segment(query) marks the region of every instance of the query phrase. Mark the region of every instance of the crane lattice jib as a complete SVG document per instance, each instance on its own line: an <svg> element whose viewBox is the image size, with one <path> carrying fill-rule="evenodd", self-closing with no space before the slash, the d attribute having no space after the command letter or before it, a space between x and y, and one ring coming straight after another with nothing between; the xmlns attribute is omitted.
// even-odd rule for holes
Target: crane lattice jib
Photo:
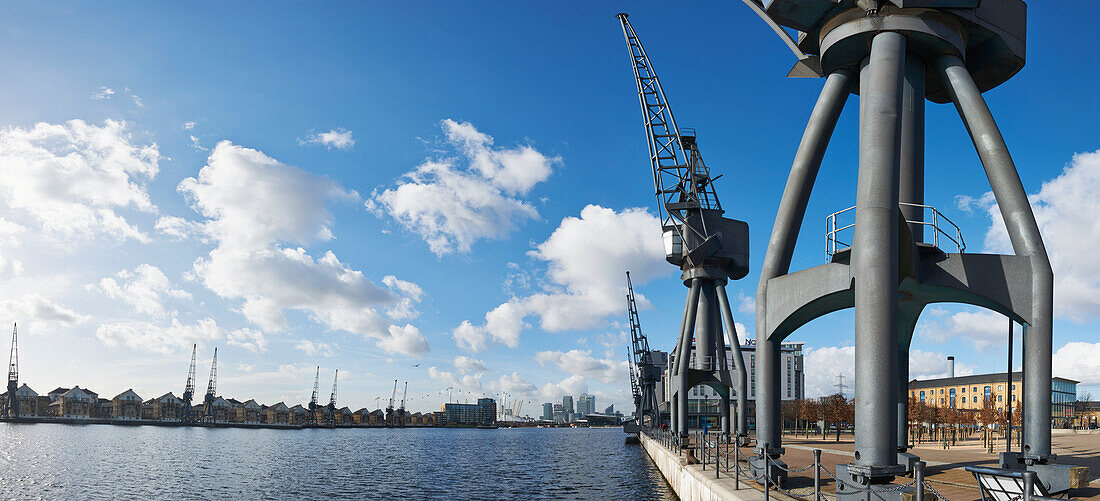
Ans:
<svg viewBox="0 0 1100 501"><path fill-rule="evenodd" d="M215 348L213 356L209 380L208 381L208 386L206 394L212 396L216 395L217 364L217 348Z"/></svg>
<svg viewBox="0 0 1100 501"><path fill-rule="evenodd" d="M629 272L627 272L628 292L627 290L628 313L631 337L634 354L634 364L650 363L649 356L650 351L647 338L641 330L637 307Z"/></svg>
<svg viewBox="0 0 1100 501"><path fill-rule="evenodd" d="M636 362L632 358L628 348L628 364L630 379L632 394L634 401L637 402L641 400L641 394L639 384L635 372L635 368Z"/></svg>
<svg viewBox="0 0 1100 501"><path fill-rule="evenodd" d="M703 209L722 209L713 187L709 172L697 149L693 130L679 129L660 82L644 49L625 13L620 13L619 17L627 43L628 53L634 72L643 120L647 135L655 193L658 199L658 208L664 227L673 226L680 230L676 222L685 223L687 211ZM705 229L692 227L703 238L707 237Z"/></svg>
<svg viewBox="0 0 1100 501"><path fill-rule="evenodd" d="M335 371L334 379L329 405L331 407L335 407L337 395L337 390L338 370Z"/></svg>
<svg viewBox="0 0 1100 501"><path fill-rule="evenodd" d="M187 380L184 392L184 400L189 402L194 393L194 385L196 366L197 343L193 347L192 357L190 361Z"/></svg>
<svg viewBox="0 0 1100 501"><path fill-rule="evenodd" d="M9 383L17 383L18 379L18 365L17 328L17 324L13 324L13 332L12 339L9 362Z"/></svg>
<svg viewBox="0 0 1100 501"><path fill-rule="evenodd" d="M310 406L311 410L315 408L317 404L318 400L319 386L319 365L316 369L315 378L312 394L310 402Z"/></svg>

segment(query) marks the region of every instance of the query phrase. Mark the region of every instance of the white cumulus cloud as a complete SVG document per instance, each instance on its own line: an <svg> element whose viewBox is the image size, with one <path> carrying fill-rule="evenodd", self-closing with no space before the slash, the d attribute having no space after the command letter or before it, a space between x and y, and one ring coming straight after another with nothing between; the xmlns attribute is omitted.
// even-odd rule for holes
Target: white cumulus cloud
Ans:
<svg viewBox="0 0 1100 501"><path fill-rule="evenodd" d="M303 339L294 345L295 348L310 356L319 355L326 357L330 357L334 356L333 346L328 343L322 342L314 342L307 339Z"/></svg>
<svg viewBox="0 0 1100 501"><path fill-rule="evenodd" d="M224 339L230 345L241 347L260 354L265 351L267 342L261 332L249 329L239 329L229 332L219 326L213 318L202 319L193 324L184 324L174 317L167 326L141 322L110 323L101 325L96 331L96 337L107 346L124 346L136 350L167 354L185 351L194 344L205 344Z"/></svg>
<svg viewBox="0 0 1100 501"><path fill-rule="evenodd" d="M33 321L39 321L69 327L89 321L89 317L78 313L38 294L34 293L17 298L0 300L0 316L7 318L25 319Z"/></svg>
<svg viewBox="0 0 1100 501"><path fill-rule="evenodd" d="M535 358L541 365L552 364L567 373L572 375L596 379L609 384L628 380L627 362L604 359L598 359L592 356L590 350L585 351L574 349L567 352L557 351L541 351L536 354Z"/></svg>
<svg viewBox="0 0 1100 501"><path fill-rule="evenodd" d="M1053 376L1063 377L1079 381L1084 386L1100 385L1100 342L1094 343L1076 341L1065 344L1054 353L1052 359Z"/></svg>
<svg viewBox="0 0 1100 501"><path fill-rule="evenodd" d="M163 272L155 266L143 263L132 271L126 270L121 271L113 277L106 277L101 280L98 285L89 287L98 290L109 297L122 300L133 307L135 312L147 314L156 317L164 317L168 314L164 304L165 297L179 299L188 299L192 296L184 290L173 288L171 282Z"/></svg>
<svg viewBox="0 0 1100 501"><path fill-rule="evenodd" d="M407 229L423 238L433 253L440 256L457 252L468 253L477 240L505 238L525 220L538 218L538 211L529 203L516 197L527 193L538 183L546 180L552 172L552 165L561 161L556 157L549 157L528 146L513 148L493 148L491 137L479 131L467 122L459 123L449 119L442 122L448 145L457 156L425 161L414 170L405 174L396 186L375 193L365 205L376 213L387 214Z"/></svg>
<svg viewBox="0 0 1100 501"><path fill-rule="evenodd" d="M168 219L158 226L163 233L185 235L199 228L217 245L208 255L195 261L194 272L206 287L223 298L241 300L241 313L266 332L286 329L285 311L297 309L328 328L360 334L375 341L385 352L417 355L428 351L427 340L414 325L392 325L378 309L384 307L393 319L415 318L414 305L423 293L416 284L394 278L384 279L385 286L374 283L360 271L340 261L331 250L314 257L302 246L334 238L327 202L358 200L358 195L329 180L281 163L261 152L224 141L216 146L197 177L183 180L178 189L190 199L193 208L207 219L195 224Z"/></svg>
<svg viewBox="0 0 1100 501"><path fill-rule="evenodd" d="M1038 193L1028 196L1049 255L1055 278L1055 314L1076 323L1086 323L1100 318L1100 262L1092 257L1100 243L1100 220L1096 216L1100 211L1100 150L1075 154L1060 175L1043 183ZM985 236L985 248L986 252L1011 253L1012 248L999 210L991 193L987 193L974 202L972 196L960 201L961 205L968 203L986 208L991 224Z"/></svg>
<svg viewBox="0 0 1100 501"><path fill-rule="evenodd" d="M527 327L525 319L530 316L538 316L540 329L552 332L599 327L608 316L621 314L625 295L625 271L629 270L635 284L639 285L673 270L665 261L658 219L641 208L630 208L620 211L589 204L581 212L580 217L565 217L548 239L529 252L529 256L546 264L547 269L542 291L525 296L514 297L485 314L485 323L479 326L465 320L451 333L459 347L475 352L485 348L490 340L513 348L518 346L520 333ZM646 307L649 303L643 295L637 294L640 307Z"/></svg>
<svg viewBox="0 0 1100 501"><path fill-rule="evenodd" d="M26 217L48 234L66 237L92 237L107 235L119 240L133 239L143 242L150 240L147 235L129 223L118 211L126 209L148 212L156 212L144 185L158 173L161 156L155 143L145 145L135 144L126 129L126 123L107 119L101 127L73 119L63 124L39 123L30 128L9 127L0 131L0 204L11 217Z"/></svg>
<svg viewBox="0 0 1100 501"><path fill-rule="evenodd" d="M305 145L309 144L314 145L319 145L342 150L349 150L355 143L352 131L342 128L336 128L328 131L317 133L311 133L303 140L299 140L300 144Z"/></svg>

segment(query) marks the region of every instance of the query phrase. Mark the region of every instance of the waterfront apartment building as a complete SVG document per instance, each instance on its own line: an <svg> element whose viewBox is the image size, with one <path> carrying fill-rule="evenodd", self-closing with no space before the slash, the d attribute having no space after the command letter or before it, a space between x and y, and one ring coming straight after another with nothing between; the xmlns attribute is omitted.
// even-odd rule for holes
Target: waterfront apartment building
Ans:
<svg viewBox="0 0 1100 501"><path fill-rule="evenodd" d="M117 395L111 400L111 417L118 419L129 419L134 420L142 418L142 398L131 389L129 389L124 392Z"/></svg>
<svg viewBox="0 0 1100 501"><path fill-rule="evenodd" d="M982 409L988 398L998 412L1003 412L1010 402L1014 410L1020 408L1023 400L1028 397L1023 395L1022 372L1012 372L1010 384L1006 373L972 375L924 380L913 380L909 382L909 399L936 407L947 407L976 411ZM1039 397L1052 399L1051 422L1054 427L1063 428L1072 426L1075 418L1076 386L1079 382L1055 376L1052 380L1051 394Z"/></svg>
<svg viewBox="0 0 1100 501"><path fill-rule="evenodd" d="M49 402L48 397L40 396L32 389L28 385L24 383L16 390L16 397L18 408L18 413L16 417L34 417L41 416L46 414L46 407ZM7 402L8 393L6 391L0 395L0 400Z"/></svg>
<svg viewBox="0 0 1100 501"><path fill-rule="evenodd" d="M442 413L438 416L441 421L437 424L448 425L490 425L496 422L496 404L494 399L490 398L479 398L476 404L449 403L445 403Z"/></svg>

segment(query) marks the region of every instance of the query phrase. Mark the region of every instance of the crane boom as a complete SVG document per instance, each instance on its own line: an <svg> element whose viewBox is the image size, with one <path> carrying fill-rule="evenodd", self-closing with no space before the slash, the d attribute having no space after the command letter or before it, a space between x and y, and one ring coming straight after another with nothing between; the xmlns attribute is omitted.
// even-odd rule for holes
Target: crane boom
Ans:
<svg viewBox="0 0 1100 501"><path fill-rule="evenodd" d="M389 400L388 410L392 410L394 408L396 393L396 389L398 384L398 380L396 379L395 378L393 391Z"/></svg>
<svg viewBox="0 0 1100 501"><path fill-rule="evenodd" d="M408 383L406 380L406 382L403 391L403 395L401 400L400 409L404 410L406 406L407 387Z"/></svg>
<svg viewBox="0 0 1100 501"><path fill-rule="evenodd" d="M631 352L628 346L628 365L630 380L632 395L635 402L636 406L640 403L641 396L637 378L636 377L635 370L636 362L631 355Z"/></svg>
<svg viewBox="0 0 1100 501"><path fill-rule="evenodd" d="M18 389L18 372L17 323L13 323L13 331L9 363L6 410L8 417L15 418L19 418L19 405L17 393Z"/></svg>
<svg viewBox="0 0 1100 501"><path fill-rule="evenodd" d="M337 388L338 372L338 368L335 372L332 390L330 397L329 406L331 408L335 407L336 403L337 395Z"/></svg>
<svg viewBox="0 0 1100 501"><path fill-rule="evenodd" d="M317 366L315 376L315 382L314 382L312 394L310 402L310 410L314 410L317 406L319 389L319 366Z"/></svg>
<svg viewBox="0 0 1100 501"><path fill-rule="evenodd" d="M183 391L184 400L189 403L194 392L194 385L196 362L197 344L194 344L192 355L190 362L187 379L184 392Z"/></svg>
<svg viewBox="0 0 1100 501"><path fill-rule="evenodd" d="M216 395L217 371L217 348L215 348L213 356L206 394L212 396Z"/></svg>
<svg viewBox="0 0 1100 501"><path fill-rule="evenodd" d="M205 422L212 423L216 421L216 412L214 408L214 403L216 399L217 354L217 347L215 347L211 367L207 390L204 397L203 410L203 419Z"/></svg>
<svg viewBox="0 0 1100 501"><path fill-rule="evenodd" d="M688 212L703 209L722 209L707 169L697 148L694 129L682 129L678 127L658 77L637 35L628 20L627 13L619 13L618 17L621 23L635 77L643 122L647 136L655 194L658 200L658 208L664 230L673 232L684 242L681 225L695 232L702 241L711 235L701 222L688 222Z"/></svg>
<svg viewBox="0 0 1100 501"><path fill-rule="evenodd" d="M188 376L182 398L183 402L182 416L183 422L193 422L193 417L191 404L194 394L194 385L196 366L196 362L197 344L194 344L188 372Z"/></svg>

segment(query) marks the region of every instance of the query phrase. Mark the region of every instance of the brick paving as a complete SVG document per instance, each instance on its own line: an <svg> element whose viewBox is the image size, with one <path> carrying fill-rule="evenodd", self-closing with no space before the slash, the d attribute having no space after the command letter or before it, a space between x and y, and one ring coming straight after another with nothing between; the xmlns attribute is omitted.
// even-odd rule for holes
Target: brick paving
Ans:
<svg viewBox="0 0 1100 501"><path fill-rule="evenodd" d="M926 443L909 451L928 463L925 476L931 487L942 496L951 501L976 501L981 499L974 476L964 470L964 466L997 466L997 454L987 452L976 438L970 438L948 449L937 443ZM1058 463L1090 466L1092 482L1087 489L1076 489L1071 492L1072 499L1100 501L1100 434L1054 435L1052 442L1053 451L1058 457ZM799 469L813 463L813 449L822 449L822 463L829 472L836 472L836 464L847 464L853 461L853 444L851 435L842 436L838 443L833 436L823 440L819 437L806 438L801 436L784 435L785 454L782 459L790 469ZM791 474L783 488L795 495L813 500L813 468L806 471ZM822 492L825 499L835 499L835 484L828 474L822 472ZM761 490L761 486L742 476L741 487ZM912 479L900 477L894 484L908 483ZM741 448L741 455L751 454L751 448ZM742 471L747 471L747 464L741 461ZM732 483L732 469L730 475L722 475ZM780 493L772 493L781 498L788 498ZM1002 441L996 450L1004 450ZM714 458L709 458L708 463L712 463ZM714 467L708 464L708 470Z"/></svg>

